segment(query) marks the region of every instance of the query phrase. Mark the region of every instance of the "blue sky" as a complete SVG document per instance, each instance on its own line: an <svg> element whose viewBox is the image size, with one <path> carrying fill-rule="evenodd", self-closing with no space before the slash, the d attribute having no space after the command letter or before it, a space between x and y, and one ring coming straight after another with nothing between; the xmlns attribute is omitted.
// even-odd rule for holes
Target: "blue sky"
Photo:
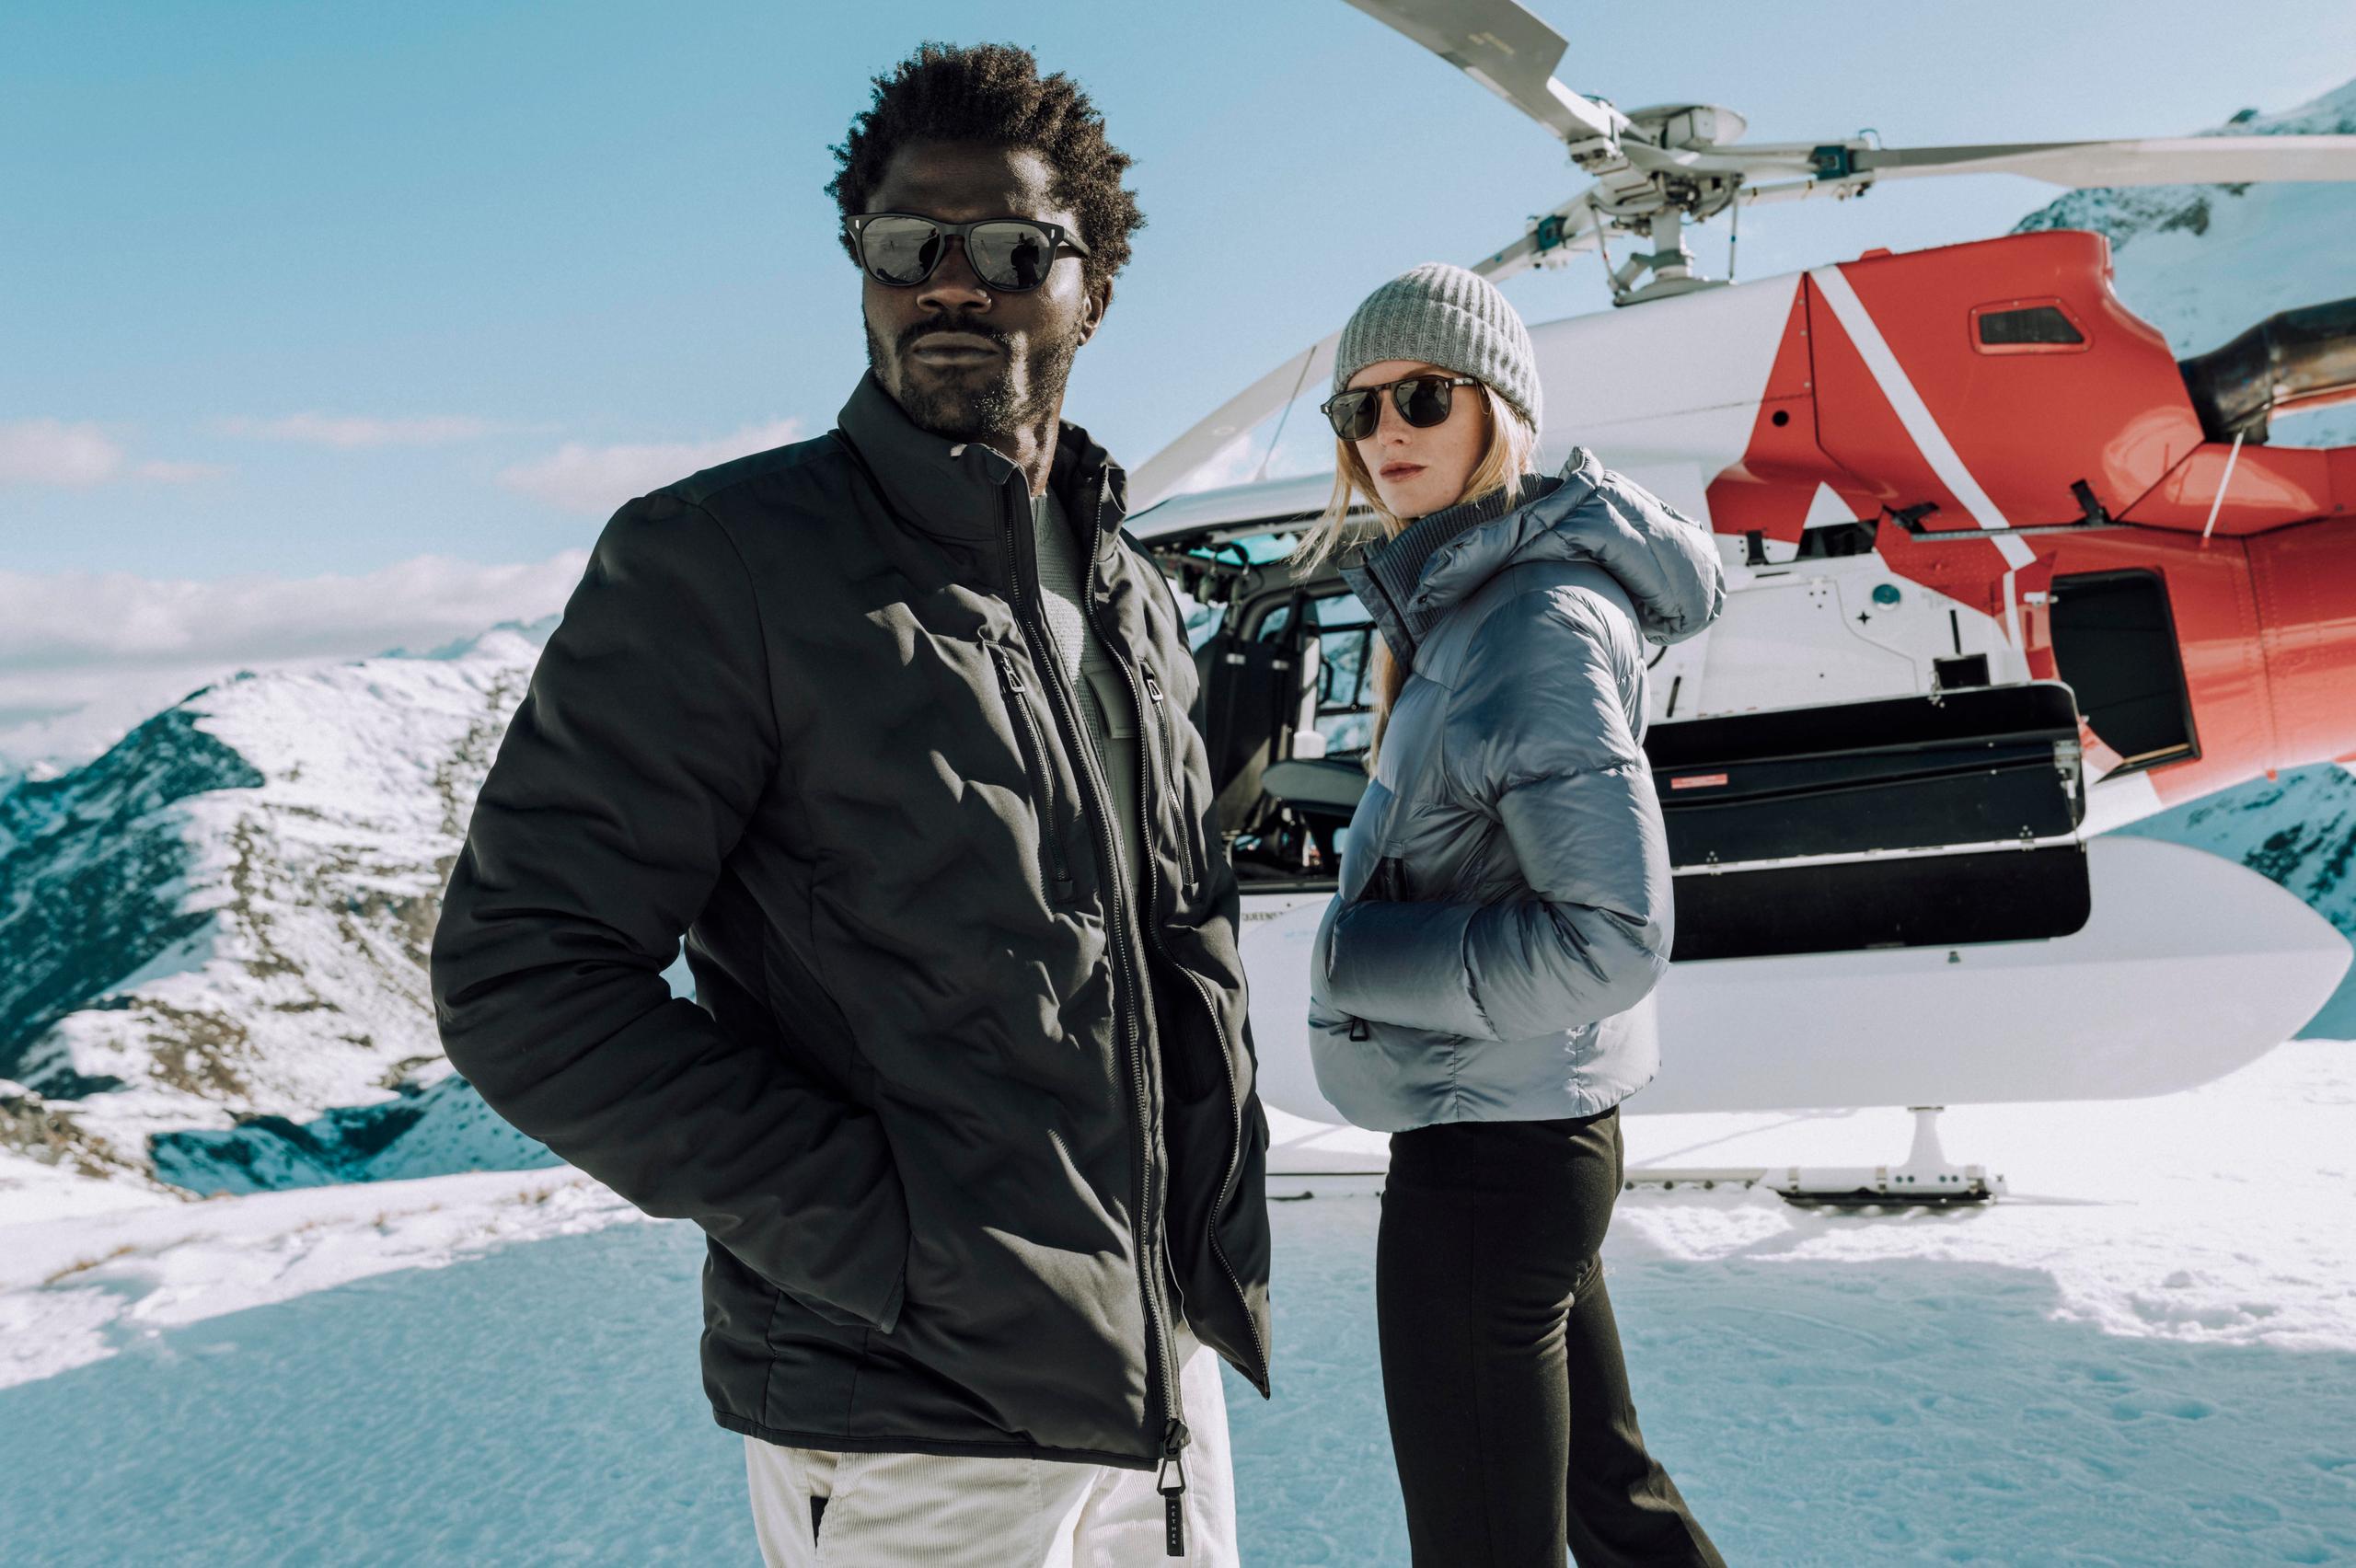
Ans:
<svg viewBox="0 0 2356 1568"><path fill-rule="evenodd" d="M1091 89L1149 217L1103 330L1080 358L1067 410L1132 466L1283 355L1324 333L1371 284L1421 260L1480 256L1581 183L1535 126L1341 0L1230 0L1161 7L1063 0L992 4L413 0L392 6L29 0L0 14L0 582L63 617L104 573L180 584L373 574L423 555L489 569L541 563L522 596L536 614L641 471L824 430L862 368L856 273L835 245L829 148L868 98L868 80L927 37L1022 42ZM1835 137L1872 125L1889 144L2189 133L2247 106L2281 110L2356 75L2356 10L2342 0L2281 0L2230 15L2210 3L1920 4L1856 12L1773 2L1614 8L1543 0L1535 7L1573 40L1565 80L1625 106L1693 98L1741 110L1755 141ZM1755 209L1742 225L1742 273L1783 271L1881 244L1905 248L1995 234L2057 192L2010 176L1899 184L1855 202ZM1507 292L1533 321L1601 307L1600 268L1521 277ZM0 629L0 672L72 651ZM1723 219L1693 239L1714 271L1725 254Z"/></svg>

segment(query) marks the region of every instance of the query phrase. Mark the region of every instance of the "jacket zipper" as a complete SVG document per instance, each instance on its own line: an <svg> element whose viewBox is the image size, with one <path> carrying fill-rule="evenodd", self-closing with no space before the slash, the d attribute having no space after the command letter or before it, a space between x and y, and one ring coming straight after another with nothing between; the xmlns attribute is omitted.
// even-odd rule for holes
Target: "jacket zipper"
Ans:
<svg viewBox="0 0 2356 1568"><path fill-rule="evenodd" d="M1052 903L1068 902L1074 886L1054 824L1053 807L1044 751L1021 674L1011 651L994 642L987 645L999 674L1002 695L1014 727L1027 780L1038 808L1043 892Z"/></svg>
<svg viewBox="0 0 2356 1568"><path fill-rule="evenodd" d="M1242 1147L1241 1099L1229 1050L1229 1041L1212 997L1201 978L1172 958L1161 940L1158 918L1139 923L1148 940L1170 969L1185 976L1214 1028L1230 1107L1230 1144L1225 1170L1207 1223L1208 1244L1233 1290L1259 1362L1258 1387L1266 1395L1268 1356L1238 1276L1218 1239L1216 1221L1225 1206L1240 1170ZM1132 699L1143 710L1138 674L1115 629L1108 630L1099 624L1100 640L1129 682ZM1089 581L1089 614L1096 619L1095 558L1091 549ZM1144 841L1150 844L1152 822L1149 803L1142 799L1140 804ZM1158 887L1150 857L1147 860L1148 897L1158 905ZM1094 538L1101 523L1103 492L1100 487L1090 537ZM1172 761L1165 751L1161 759L1165 778ZM1183 1466L1178 1470L1178 1491L1184 1492ZM1153 677L1148 673L1144 682L1153 687ZM1177 1504L1171 1504L1174 1521Z"/></svg>
<svg viewBox="0 0 2356 1568"><path fill-rule="evenodd" d="M1161 1320L1152 1274L1157 1253L1147 1228L1148 1218L1161 1214L1154 1198L1149 1118L1138 980L1130 966L1130 944L1120 915L1128 903L1116 836L1110 817L1110 795L1097 776L1097 759L1068 693L1060 662L1043 674L1058 725L1079 764L1084 805L1094 802L1093 820L1112 917L1111 946L1116 956L1116 1025L1119 997L1126 993L1130 1004L1125 1034L1137 1113L1138 1191L1133 1231L1138 1248L1138 1276L1149 1338L1149 1374L1159 1374L1165 1418L1161 1448L1165 1474L1174 1470L1176 1485L1165 1494L1171 1556L1184 1555L1183 1463L1175 1458L1188 1438L1167 1326ZM1020 567L1023 558L1014 508L1006 513L1006 540L1014 611L1020 633L1034 646L1053 643L1051 635L1034 640L1026 606L1028 596ZM1087 597L1094 598L1096 526L1100 521L1103 488L1100 485L1090 534ZM1146 856L1149 897L1152 897L1152 859ZM1151 920L1138 918L1139 929L1150 931Z"/></svg>
<svg viewBox="0 0 2356 1568"><path fill-rule="evenodd" d="M1187 874L1190 888L1207 874L1207 859L1196 835L1196 824L1184 806L1176 773L1174 735L1163 690L1151 672L1140 669L1144 685L1153 705L1157 724L1161 739L1161 763L1169 798L1177 812L1183 868Z"/></svg>
<svg viewBox="0 0 2356 1568"><path fill-rule="evenodd" d="M1182 1420L1172 1419L1166 1429L1161 1466L1157 1471L1156 1485L1165 1501L1165 1530L1166 1556L1182 1557L1185 1554L1184 1500L1185 1482L1182 1452L1190 1436Z"/></svg>

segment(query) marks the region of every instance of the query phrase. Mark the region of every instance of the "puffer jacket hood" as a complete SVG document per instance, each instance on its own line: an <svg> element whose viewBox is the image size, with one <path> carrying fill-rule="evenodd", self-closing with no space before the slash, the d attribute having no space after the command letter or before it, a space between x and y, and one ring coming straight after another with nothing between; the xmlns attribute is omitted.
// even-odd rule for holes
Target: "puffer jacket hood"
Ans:
<svg viewBox="0 0 2356 1568"><path fill-rule="evenodd" d="M1664 828L1642 744L1648 709L1646 642L1671 643L1705 628L1724 606L1723 571L1707 531L1577 448L1560 477L1526 477L1516 488L1422 518L1341 570L1409 674L1392 709L1370 779L1344 840L1340 883L1312 947L1309 1022L1313 1066L1325 1097L1358 1125L1391 1131L1464 1120L1530 1120L1596 1115L1642 1088L1658 1069L1652 995L1674 942L1674 905Z"/></svg>
<svg viewBox="0 0 2356 1568"><path fill-rule="evenodd" d="M1360 566L1375 588L1360 594L1394 651L1411 659L1417 641L1442 616L1507 566L1528 562L1591 560L1611 574L1630 597L1641 635L1655 644L1673 644L1704 628L1724 608L1723 571L1711 537L1643 489L1604 467L1589 450L1574 446L1559 476L1524 476L1519 490L1427 515L1367 553Z"/></svg>

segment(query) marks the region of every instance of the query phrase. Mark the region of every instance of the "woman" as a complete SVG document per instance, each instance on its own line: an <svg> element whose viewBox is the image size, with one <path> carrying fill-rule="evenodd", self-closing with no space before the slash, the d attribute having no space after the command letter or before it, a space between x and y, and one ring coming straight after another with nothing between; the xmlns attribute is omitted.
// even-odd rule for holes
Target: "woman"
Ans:
<svg viewBox="0 0 2356 1568"><path fill-rule="evenodd" d="M1580 1565L1721 1563L1717 1552L1640 1436L1598 1253L1623 1174L1617 1105L1653 1078L1658 1058L1647 997L1668 965L1673 904L1664 831L1645 755L1646 648L1701 631L1723 605L1722 569L1703 530L1576 448L1559 478L1533 471L1542 393L1528 332L1496 288L1464 269L1432 263L1386 283L1359 306L1342 335L1330 402L1340 467L1333 501L1302 547L1311 561L1330 554L1355 499L1371 507L1386 536L1342 570L1380 628L1370 780L1345 839L1341 881L1313 948L1311 1019L1313 1062L1324 1095L1357 1124L1394 1134L1378 1246L1377 1302L1386 1404L1417 1564L1563 1564L1566 1541Z"/></svg>

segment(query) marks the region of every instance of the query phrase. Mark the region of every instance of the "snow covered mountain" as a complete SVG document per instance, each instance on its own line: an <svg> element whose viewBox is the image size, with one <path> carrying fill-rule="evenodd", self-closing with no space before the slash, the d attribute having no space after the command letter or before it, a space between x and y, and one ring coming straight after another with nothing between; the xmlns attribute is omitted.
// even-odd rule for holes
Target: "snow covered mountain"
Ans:
<svg viewBox="0 0 2356 1568"><path fill-rule="evenodd" d="M463 1086L446 1083L424 969L439 891L459 847L475 797L554 617L532 627L508 626L425 657L394 656L238 678L197 692L144 723L98 759L50 780L22 780L0 798L0 1147L47 1165L136 1177L154 1168L199 1190L286 1184L356 1174L436 1109L469 1123ZM502 1126L480 1152L507 1163L528 1162L533 1151Z"/></svg>
<svg viewBox="0 0 2356 1568"><path fill-rule="evenodd" d="M431 651L239 677L190 695L81 767L0 778L0 1194L68 1172L105 1178L117 1192L238 1191L540 1164L550 1157L491 1113L440 1055L424 968L436 903L481 782L555 617ZM2119 294L2183 354L2208 350L2277 310L2356 295L2356 186L2251 185L2074 191L2022 220L2019 229L2083 226L2110 235ZM2356 938L2356 778L2329 767L2253 783L2130 827L2239 859L2289 888ZM2356 82L2295 110L2219 128L2220 135L2356 130ZM2356 408L2281 421L2273 438L2300 444L2356 444ZM2305 1031L2337 1039L2356 1036L2355 981Z"/></svg>

